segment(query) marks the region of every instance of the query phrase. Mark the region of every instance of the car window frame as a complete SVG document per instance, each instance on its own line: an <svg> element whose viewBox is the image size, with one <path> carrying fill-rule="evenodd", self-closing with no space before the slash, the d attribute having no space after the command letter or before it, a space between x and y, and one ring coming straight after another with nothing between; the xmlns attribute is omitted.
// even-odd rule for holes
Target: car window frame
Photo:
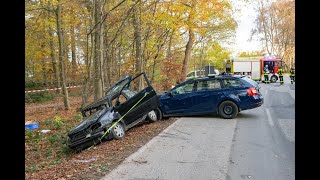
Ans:
<svg viewBox="0 0 320 180"><path fill-rule="evenodd" d="M184 95L182 94L174 94L173 91L174 91L178 88L185 85L186 84L187 84L191 83L189 84L193 83L193 86L192 91L188 92L189 93L195 92L195 80L193 79L189 81L186 81L182 83L177 86L176 86L172 89L169 91L167 91L173 95L173 96L180 95ZM186 94L188 93L183 93Z"/></svg>
<svg viewBox="0 0 320 180"><path fill-rule="evenodd" d="M141 92L146 90L148 87L152 87L151 84L146 75L143 71L142 73L137 74L136 76L130 79L131 80L127 82L122 88L119 92L119 93L116 97L116 101L118 101L118 99L123 92L123 90L128 89L130 86L132 81L136 79L141 76L143 76L145 81L147 82L147 86L142 89L133 96L131 97L127 97L127 100L119 105L120 106L122 106L131 99L136 96ZM117 108L116 106L115 108Z"/></svg>
<svg viewBox="0 0 320 180"><path fill-rule="evenodd" d="M195 92L212 91L214 91L223 89L223 84L221 80L216 78L212 78L214 79L205 79L197 80L196 83ZM218 81L220 84L220 88L218 89L211 89L203 90L199 91L198 88L198 83L202 81L208 81L206 82L211 81Z"/></svg>
<svg viewBox="0 0 320 180"><path fill-rule="evenodd" d="M222 81L221 82L223 86L222 90L223 89L234 89L241 88L245 88L245 85L240 79L236 78L224 78L220 80ZM227 87L223 81L224 80L235 80L239 81L242 85L242 87Z"/></svg>

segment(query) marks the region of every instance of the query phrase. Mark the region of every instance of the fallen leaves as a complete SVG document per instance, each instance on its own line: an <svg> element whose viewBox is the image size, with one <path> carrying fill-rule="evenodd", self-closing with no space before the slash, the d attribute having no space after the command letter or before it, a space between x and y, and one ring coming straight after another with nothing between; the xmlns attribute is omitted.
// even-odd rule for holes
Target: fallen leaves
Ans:
<svg viewBox="0 0 320 180"><path fill-rule="evenodd" d="M70 153L62 156L62 150L65 150L64 147L55 147L60 144L55 142L64 140L62 135L66 136L66 129L62 128L66 125L73 126L77 124L81 119L77 119L79 113L75 110L81 106L81 97L70 97L71 106L71 110L67 111L63 110L58 111L56 105L63 106L63 103L57 102L60 101L56 99L52 102L28 104L26 107L26 120L37 120L39 123L39 129L35 129L38 131L44 129L51 129L51 131L40 135L41 140L36 143L26 142L26 179L99 179L118 165L127 157L133 153L168 126L176 120L173 118L163 120L152 123L146 122L128 130L124 139L120 140L116 140L106 141L90 149L85 150L79 153ZM54 117L59 122L63 121L64 122L60 128L54 129L48 120L48 119L52 119L54 123ZM76 162L82 160L85 162ZM50 144L49 140L54 143ZM54 116L59 116L59 118Z"/></svg>

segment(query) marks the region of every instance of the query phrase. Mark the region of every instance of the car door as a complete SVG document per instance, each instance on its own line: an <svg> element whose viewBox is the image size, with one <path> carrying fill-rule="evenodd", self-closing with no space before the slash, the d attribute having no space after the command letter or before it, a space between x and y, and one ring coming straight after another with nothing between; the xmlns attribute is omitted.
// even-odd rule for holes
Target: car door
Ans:
<svg viewBox="0 0 320 180"><path fill-rule="evenodd" d="M217 104L222 97L223 99L224 94L222 88L221 81L218 79L209 78L211 79L201 80L197 81L196 83L195 100L192 110L195 113L202 113L215 112L216 110Z"/></svg>
<svg viewBox="0 0 320 180"><path fill-rule="evenodd" d="M160 105L165 114L176 115L182 115L188 113L192 108L193 104L192 102L195 95L193 92L195 87L194 82L195 81L191 80L181 84L178 86L174 88L167 93L161 97L161 103Z"/></svg>
<svg viewBox="0 0 320 180"><path fill-rule="evenodd" d="M121 116L127 115L124 117L124 121L127 126L128 125L135 122L135 121L148 113L159 106L159 100L157 95L155 91L151 85L145 73L140 73L140 74L133 78L128 82L128 86L124 86L124 88L119 92L122 92L125 88L130 90L131 91L135 92L135 95L127 99L125 102L121 103L115 107ZM141 86L138 84L141 82Z"/></svg>

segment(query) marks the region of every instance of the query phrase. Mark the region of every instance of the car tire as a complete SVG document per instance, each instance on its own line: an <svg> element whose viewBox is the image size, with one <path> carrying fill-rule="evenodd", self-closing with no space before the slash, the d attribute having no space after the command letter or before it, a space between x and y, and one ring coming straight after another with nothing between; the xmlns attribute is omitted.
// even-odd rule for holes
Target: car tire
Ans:
<svg viewBox="0 0 320 180"><path fill-rule="evenodd" d="M147 114L147 120L149 120L153 122L157 121L162 119L162 113L160 109L158 108L155 109L151 111Z"/></svg>
<svg viewBox="0 0 320 180"><path fill-rule="evenodd" d="M274 75L270 78L271 83L275 83L278 79L278 77Z"/></svg>
<svg viewBox="0 0 320 180"><path fill-rule="evenodd" d="M118 140L123 138L125 135L125 129L122 123L118 122L120 123L118 123L113 127L111 131L113 138L118 139Z"/></svg>
<svg viewBox="0 0 320 180"><path fill-rule="evenodd" d="M222 118L227 119L231 119L237 116L237 115L239 111L238 107L234 102L227 100L228 101L223 101L219 106L219 114Z"/></svg>

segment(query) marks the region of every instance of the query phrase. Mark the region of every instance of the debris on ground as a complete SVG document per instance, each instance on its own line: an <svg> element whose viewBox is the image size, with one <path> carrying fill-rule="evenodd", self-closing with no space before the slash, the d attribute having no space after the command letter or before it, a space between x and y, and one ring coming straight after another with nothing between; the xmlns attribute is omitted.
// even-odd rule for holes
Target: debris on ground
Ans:
<svg viewBox="0 0 320 180"><path fill-rule="evenodd" d="M42 130L38 132L41 134L46 133L52 130Z"/></svg>
<svg viewBox="0 0 320 180"><path fill-rule="evenodd" d="M95 161L98 159L96 158L90 158L92 159L82 160L75 160L75 162L86 163L90 162Z"/></svg>
<svg viewBox="0 0 320 180"><path fill-rule="evenodd" d="M25 128L31 130L37 129L39 125L39 123L37 122L31 121L27 121L25 124Z"/></svg>

